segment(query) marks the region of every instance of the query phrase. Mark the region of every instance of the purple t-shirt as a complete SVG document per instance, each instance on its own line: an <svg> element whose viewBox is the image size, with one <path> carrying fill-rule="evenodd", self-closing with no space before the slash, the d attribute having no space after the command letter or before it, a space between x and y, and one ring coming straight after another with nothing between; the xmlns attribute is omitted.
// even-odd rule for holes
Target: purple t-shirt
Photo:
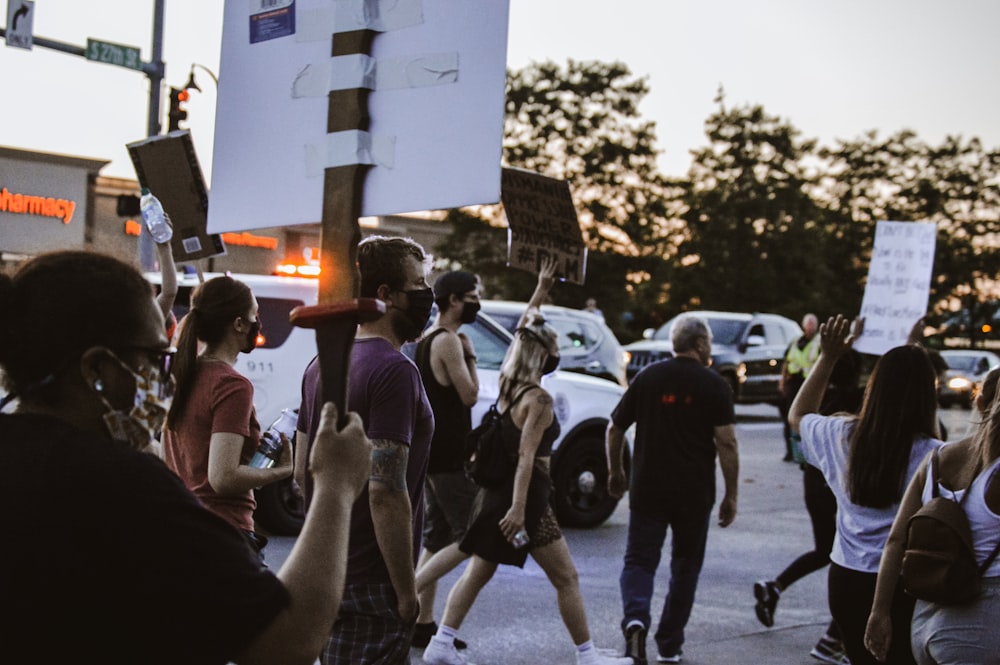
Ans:
<svg viewBox="0 0 1000 665"><path fill-rule="evenodd" d="M434 425L433 415L416 365L383 338L364 338L355 340L351 355L349 378L348 408L361 416L369 438L396 441L410 446L406 479L413 515L413 560L415 565L420 550L424 511L424 486ZM351 584L389 583L389 575L376 539L366 488L353 506L346 583ZM302 401L299 413L299 429L307 434L310 446L317 432L321 407L319 389L319 362L314 358L305 371L302 386Z"/></svg>

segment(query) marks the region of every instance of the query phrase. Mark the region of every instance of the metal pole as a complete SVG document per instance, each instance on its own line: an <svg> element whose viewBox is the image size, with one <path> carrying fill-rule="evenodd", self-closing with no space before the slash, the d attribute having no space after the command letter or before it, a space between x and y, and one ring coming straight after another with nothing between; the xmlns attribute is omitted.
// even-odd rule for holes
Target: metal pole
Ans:
<svg viewBox="0 0 1000 665"><path fill-rule="evenodd" d="M162 58L163 44L164 6L165 0L154 0L154 5L151 65L146 72L150 82L150 90L148 120L148 136L158 135L160 131L160 97L165 68Z"/></svg>
<svg viewBox="0 0 1000 665"><path fill-rule="evenodd" d="M144 69L150 83L147 132L147 136L157 136L160 132L160 102L162 83L165 71L165 67L162 60L163 44L164 9L165 0L154 0L154 4L151 59L148 67ZM139 262L144 270L153 270L155 266L155 247L150 233L143 223L143 228L139 240Z"/></svg>

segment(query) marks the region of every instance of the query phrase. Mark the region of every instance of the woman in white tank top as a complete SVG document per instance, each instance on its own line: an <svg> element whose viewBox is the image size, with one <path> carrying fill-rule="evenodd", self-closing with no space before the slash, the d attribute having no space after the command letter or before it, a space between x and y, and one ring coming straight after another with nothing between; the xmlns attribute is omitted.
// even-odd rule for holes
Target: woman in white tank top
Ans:
<svg viewBox="0 0 1000 665"><path fill-rule="evenodd" d="M881 560L876 591L865 637L866 648L877 658L883 658L888 649L892 632L887 606L899 580L909 518L931 497L931 482L937 482L943 495L958 498L966 491L970 492L963 505L970 521L977 558L982 564L1000 541L1000 437L1000 401L997 397L997 385L1000 375L1000 367L988 375L976 403L981 420L978 429L972 437L945 446L939 450L939 478L930 479L926 459L909 485L895 520ZM916 603L911 626L911 646L918 665L969 664L1000 664L1000 566L999 556L983 573L981 596L968 604L947 606L920 600Z"/></svg>

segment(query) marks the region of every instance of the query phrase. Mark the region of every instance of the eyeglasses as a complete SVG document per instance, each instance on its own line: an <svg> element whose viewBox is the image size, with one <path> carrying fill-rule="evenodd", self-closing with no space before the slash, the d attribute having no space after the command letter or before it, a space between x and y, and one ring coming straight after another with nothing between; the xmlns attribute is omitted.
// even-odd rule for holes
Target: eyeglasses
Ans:
<svg viewBox="0 0 1000 665"><path fill-rule="evenodd" d="M169 375L173 357L176 352L176 347L152 347L140 345L123 345L116 348L123 350L146 352L154 368L158 369L161 378L165 380Z"/></svg>

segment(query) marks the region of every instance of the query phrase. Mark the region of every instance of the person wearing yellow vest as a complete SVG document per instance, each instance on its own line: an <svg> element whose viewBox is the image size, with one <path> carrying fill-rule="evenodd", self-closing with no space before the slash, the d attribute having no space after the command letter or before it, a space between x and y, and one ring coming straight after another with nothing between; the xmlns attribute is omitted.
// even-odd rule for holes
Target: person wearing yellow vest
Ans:
<svg viewBox="0 0 1000 665"><path fill-rule="evenodd" d="M779 388L784 398L781 408L781 414L784 426L785 452L784 461L789 462L793 461L792 448L792 433L788 423L788 411L793 400L818 358L820 350L819 338L816 334L818 327L818 320L815 314L809 313L803 317L802 324L803 334L787 348L783 364Z"/></svg>

